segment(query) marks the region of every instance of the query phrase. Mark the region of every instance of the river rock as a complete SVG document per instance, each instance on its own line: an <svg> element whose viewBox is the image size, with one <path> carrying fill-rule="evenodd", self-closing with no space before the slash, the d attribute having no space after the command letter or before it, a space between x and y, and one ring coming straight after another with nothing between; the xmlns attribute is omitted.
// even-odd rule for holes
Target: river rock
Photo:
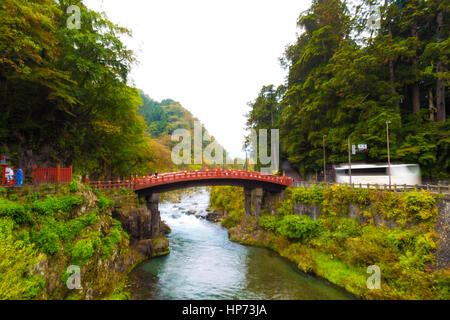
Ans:
<svg viewBox="0 0 450 320"><path fill-rule="evenodd" d="M213 210L213 211L208 213L206 216L206 220L216 222L220 220L221 216L218 210Z"/></svg>
<svg viewBox="0 0 450 320"><path fill-rule="evenodd" d="M140 240L137 245L137 248L140 253L147 257L151 257L153 253L153 244L152 239L147 239L143 240Z"/></svg>
<svg viewBox="0 0 450 320"><path fill-rule="evenodd" d="M186 213L186 214L191 215L197 214L196 213L196 211L194 210L188 210Z"/></svg>
<svg viewBox="0 0 450 320"><path fill-rule="evenodd" d="M162 220L160 223L160 231L162 235L165 235L170 233L171 231L170 227L164 222Z"/></svg>
<svg viewBox="0 0 450 320"><path fill-rule="evenodd" d="M165 238L157 238L152 240L152 247L153 251L152 253L152 257L156 257L166 255L170 253L169 245L169 241Z"/></svg>

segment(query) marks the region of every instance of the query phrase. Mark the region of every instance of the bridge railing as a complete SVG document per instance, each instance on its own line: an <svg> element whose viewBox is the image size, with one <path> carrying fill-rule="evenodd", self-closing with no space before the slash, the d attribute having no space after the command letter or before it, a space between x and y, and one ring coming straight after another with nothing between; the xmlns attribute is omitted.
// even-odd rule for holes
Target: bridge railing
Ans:
<svg viewBox="0 0 450 320"><path fill-rule="evenodd" d="M131 179L129 180L121 180L113 181L115 180L105 181L89 181L88 184L89 184L91 188L102 189L106 189L104 190L111 189L119 189L124 188L128 189L130 188L134 188L135 182Z"/></svg>
<svg viewBox="0 0 450 320"><path fill-rule="evenodd" d="M450 185L432 185L428 184L424 185L409 185L405 184L401 185L393 184L389 187L389 185L383 184L357 184L339 183L329 182L313 183L301 181L296 181L292 184L294 188L303 187L308 187L324 185L329 186L334 185L345 186L353 188L375 189L382 190L388 190L396 192L401 191L416 191L425 190L433 193L446 194L450 194Z"/></svg>
<svg viewBox="0 0 450 320"><path fill-rule="evenodd" d="M128 188L139 189L173 182L177 182L208 179L228 179L230 178L263 181L288 186L292 186L292 178L284 176L265 175L258 172L254 172L241 170L206 170L184 171L169 173L162 173L157 176L136 177L132 177L128 180L106 181L99 181L87 182L91 187L99 189L107 189Z"/></svg>
<svg viewBox="0 0 450 320"><path fill-rule="evenodd" d="M292 186L292 179L288 177L283 176L265 175L258 172L239 170L198 170L196 171L186 171L161 174L157 176L147 177L137 179L136 184L137 188L153 186L178 181L184 181L208 179L230 179L228 178L253 180L264 181L288 186Z"/></svg>

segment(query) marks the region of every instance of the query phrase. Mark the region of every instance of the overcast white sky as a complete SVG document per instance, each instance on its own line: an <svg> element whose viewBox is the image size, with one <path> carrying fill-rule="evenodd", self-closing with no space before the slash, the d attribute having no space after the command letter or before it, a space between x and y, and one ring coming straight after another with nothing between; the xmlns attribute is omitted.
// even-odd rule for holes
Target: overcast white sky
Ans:
<svg viewBox="0 0 450 320"><path fill-rule="evenodd" d="M286 71L281 68L278 59L282 56L285 46L295 41L297 32L296 23L299 14L309 7L311 0L103 0L84 0L87 6L97 11L105 11L109 19L118 24L133 30L133 39L125 41L130 49L134 50L140 63L132 69L131 76L135 86L143 90L155 100L170 98L178 101L205 125L209 132L234 156L242 156L242 148L245 124L245 115L249 110L247 102L254 100L263 85L272 84L278 85L284 82Z"/></svg>

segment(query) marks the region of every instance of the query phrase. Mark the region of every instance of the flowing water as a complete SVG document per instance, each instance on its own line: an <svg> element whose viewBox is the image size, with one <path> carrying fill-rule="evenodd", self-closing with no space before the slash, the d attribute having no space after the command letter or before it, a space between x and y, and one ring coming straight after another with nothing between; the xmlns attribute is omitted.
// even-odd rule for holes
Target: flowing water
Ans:
<svg viewBox="0 0 450 320"><path fill-rule="evenodd" d="M227 230L219 225L204 219L209 202L209 193L205 188L186 197L179 203L163 202L160 206L161 217L170 227L172 231L168 236L171 251L169 255L153 259L140 265L130 273L132 299L275 299L285 299L289 300L300 299L353 299L350 294L324 280L300 272L295 265L272 251L262 248L248 247L229 241ZM197 215L188 215L188 210L194 210Z"/></svg>

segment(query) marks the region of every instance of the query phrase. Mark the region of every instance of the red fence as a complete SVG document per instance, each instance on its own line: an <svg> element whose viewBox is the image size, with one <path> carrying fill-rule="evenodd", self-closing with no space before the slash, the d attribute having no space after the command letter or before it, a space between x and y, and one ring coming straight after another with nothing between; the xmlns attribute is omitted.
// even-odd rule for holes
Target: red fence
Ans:
<svg viewBox="0 0 450 320"><path fill-rule="evenodd" d="M225 170L220 169L216 170L208 170L186 171L159 174L158 176L137 177L133 177L129 180L103 181L90 182L91 187L94 187L100 189L131 188L137 190L173 182L177 182L195 180L222 179L239 179L263 181L288 186L292 186L292 178L283 176L265 175L258 172L252 172L241 170Z"/></svg>
<svg viewBox="0 0 450 320"><path fill-rule="evenodd" d="M37 184L46 183L51 183L72 182L72 165L68 168L61 168L59 165L55 168L33 168L33 183Z"/></svg>

